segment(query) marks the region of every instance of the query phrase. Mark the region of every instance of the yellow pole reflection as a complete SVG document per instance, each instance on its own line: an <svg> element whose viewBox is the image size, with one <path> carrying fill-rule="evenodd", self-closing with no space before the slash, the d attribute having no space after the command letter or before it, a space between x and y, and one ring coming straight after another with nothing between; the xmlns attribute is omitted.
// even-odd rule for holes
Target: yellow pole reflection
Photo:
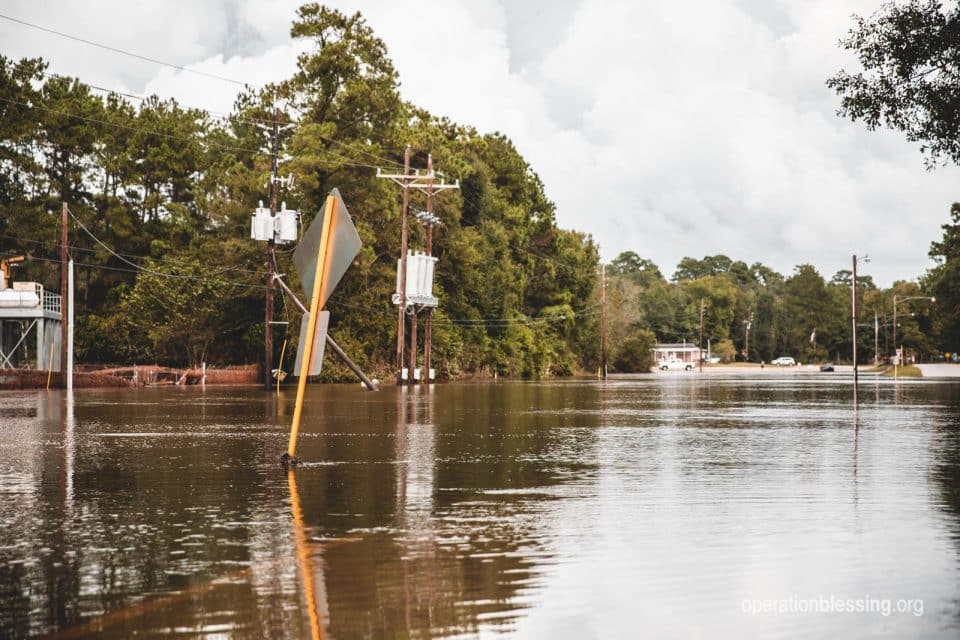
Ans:
<svg viewBox="0 0 960 640"><path fill-rule="evenodd" d="M292 469L287 472L291 503L291 507L298 564L301 573L306 595L308 613L311 630L311 639L316 640L322 639L322 632L316 603L314 574L305 531L302 512L296 478L296 475Z"/></svg>

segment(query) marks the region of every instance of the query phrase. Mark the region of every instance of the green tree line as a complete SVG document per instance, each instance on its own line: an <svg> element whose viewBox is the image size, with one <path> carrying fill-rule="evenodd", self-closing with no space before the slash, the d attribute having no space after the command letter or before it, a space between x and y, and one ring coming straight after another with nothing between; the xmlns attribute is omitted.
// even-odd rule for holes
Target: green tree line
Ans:
<svg viewBox="0 0 960 640"><path fill-rule="evenodd" d="M810 264L799 264L788 277L759 263L750 264L721 255L682 259L669 281L654 263L628 251L621 254L609 264L607 289L610 356L614 367L621 370L644 370L651 364L648 353L654 342L698 344L700 333L700 309L703 305L703 345L725 361L769 361L780 356L791 356L802 362L851 361L853 334L851 298L852 271L842 269L827 280ZM898 281L887 289L877 287L869 275L858 274L858 358L863 364L885 359L901 345L920 358L934 359L960 345L956 328L957 294L949 292L945 282L960 283L952 272L960 269L960 205L954 205L952 223L944 226L945 238L931 246L931 255L943 257L941 264L918 282ZM898 309L895 348L893 309L895 295ZM922 299L937 296L937 303Z"/></svg>
<svg viewBox="0 0 960 640"><path fill-rule="evenodd" d="M460 179L462 189L437 196L435 210L443 222L434 233L434 253L438 258L435 292L442 302L434 317L434 361L444 377L478 373L533 377L568 374L597 366L597 247L589 235L560 228L540 180L509 139L436 117L400 97L398 76L383 44L359 14L348 15L314 3L300 7L290 35L308 44L292 77L260 89L243 91L230 114L213 114L154 96L141 100L98 90L78 80L50 74L43 59L0 60L0 245L3 255L26 254L30 259L16 277L59 289L58 243L61 202L71 210L71 254L77 265L77 355L82 362L247 363L262 359L266 267L264 245L249 239L250 217L259 200L266 200L271 163L268 144L275 104L281 108L280 174L295 174L297 183L280 197L309 224L332 187L340 188L365 246L328 304L332 317L331 334L367 370L385 377L391 369L396 336L395 309L390 302L400 244L400 193L395 184L376 178L376 167L398 173L407 144L413 149L413 167L425 167L428 152L447 179ZM288 301L279 302L276 319L290 321L287 335L276 334L277 360L283 338L295 342L299 316ZM276 267L298 288L288 248L281 248ZM424 229L412 222L410 249L424 249ZM328 358L327 378L344 377L346 372ZM425 206L415 193L413 209Z"/></svg>

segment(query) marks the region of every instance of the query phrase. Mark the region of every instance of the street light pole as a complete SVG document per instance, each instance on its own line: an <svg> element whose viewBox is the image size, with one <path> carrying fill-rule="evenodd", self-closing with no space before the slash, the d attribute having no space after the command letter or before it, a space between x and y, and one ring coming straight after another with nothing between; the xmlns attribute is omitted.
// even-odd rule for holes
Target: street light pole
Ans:
<svg viewBox="0 0 960 640"><path fill-rule="evenodd" d="M936 297L920 296L911 296L900 298L898 302L898 297L895 293L893 300L893 344L895 351L897 348L897 304L913 300L928 300L931 302L936 302ZM904 353L902 345L895 364L895 378L897 369L904 361Z"/></svg>

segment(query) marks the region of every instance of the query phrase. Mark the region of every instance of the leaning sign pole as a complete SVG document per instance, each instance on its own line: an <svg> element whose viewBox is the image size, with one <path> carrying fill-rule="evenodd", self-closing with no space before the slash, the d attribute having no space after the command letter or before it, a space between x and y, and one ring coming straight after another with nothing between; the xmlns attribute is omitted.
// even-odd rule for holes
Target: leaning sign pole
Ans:
<svg viewBox="0 0 960 640"><path fill-rule="evenodd" d="M300 369L288 448L280 460L286 465L298 464L295 455L297 439L303 414L303 404L308 377L319 375L322 367L325 343L334 344L327 334L329 312L322 309L361 248L362 242L338 190L333 188L326 200L323 211L312 222L293 253L292 260L310 303L309 309L299 304L305 313L301 326L295 369ZM349 358L335 345L333 350L349 364ZM361 376L368 388L375 388L373 382ZM284 290L289 291L279 278L274 276Z"/></svg>
<svg viewBox="0 0 960 640"><path fill-rule="evenodd" d="M301 366L287 452L281 459L286 463L296 463L295 452L298 434L302 417L303 401L313 353L314 342L311 338L315 333L317 320L320 310L321 300L326 299L323 295L326 263L336 202L336 198L332 195L327 196L313 283L307 331L307 339L303 341L304 354L301 360Z"/></svg>

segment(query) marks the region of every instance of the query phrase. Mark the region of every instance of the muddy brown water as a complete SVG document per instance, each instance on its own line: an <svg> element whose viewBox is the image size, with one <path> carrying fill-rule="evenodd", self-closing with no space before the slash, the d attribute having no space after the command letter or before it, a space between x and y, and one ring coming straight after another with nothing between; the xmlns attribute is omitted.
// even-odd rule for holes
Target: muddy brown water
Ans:
<svg viewBox="0 0 960 640"><path fill-rule="evenodd" d="M470 637L589 638L650 637L958 637L960 621L960 382L868 380L860 387L860 407L854 411L849 377L802 373L777 377L732 373L701 375L678 373L607 380L438 385L428 389L364 391L357 385L310 387L298 455L305 463L290 475L277 464L286 444L293 397L249 388L181 388L0 393L0 636L242 638Z"/></svg>

